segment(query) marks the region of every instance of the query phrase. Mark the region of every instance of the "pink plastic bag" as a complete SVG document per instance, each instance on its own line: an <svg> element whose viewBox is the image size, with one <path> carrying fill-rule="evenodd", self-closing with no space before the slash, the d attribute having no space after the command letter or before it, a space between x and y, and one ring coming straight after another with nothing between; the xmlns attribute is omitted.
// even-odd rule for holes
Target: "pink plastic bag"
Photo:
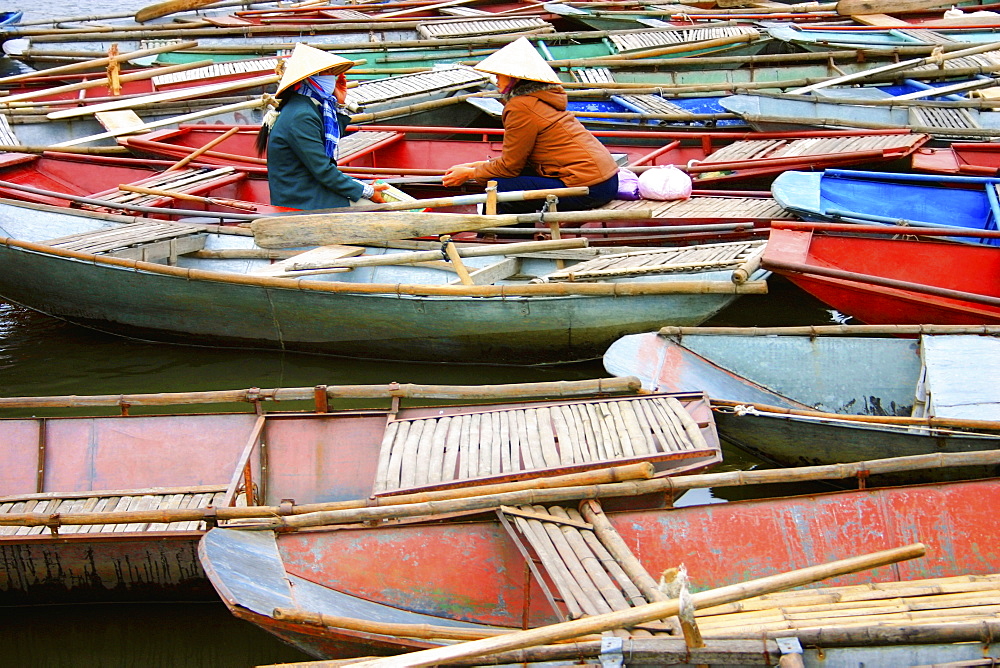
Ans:
<svg viewBox="0 0 1000 668"><path fill-rule="evenodd" d="M618 173L618 198L624 200L636 200L640 199L639 188L639 177L633 172L627 169L621 168Z"/></svg>
<svg viewBox="0 0 1000 668"><path fill-rule="evenodd" d="M638 177L638 187L640 196L645 199L658 200L672 200L685 199L691 196L692 188L692 181L689 175L672 165L652 167L644 172Z"/></svg>

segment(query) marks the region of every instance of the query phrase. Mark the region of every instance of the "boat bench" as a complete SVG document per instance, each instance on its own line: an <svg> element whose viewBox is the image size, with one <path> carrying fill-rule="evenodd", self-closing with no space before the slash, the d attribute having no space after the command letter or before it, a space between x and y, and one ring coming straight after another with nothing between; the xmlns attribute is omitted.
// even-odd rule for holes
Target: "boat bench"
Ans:
<svg viewBox="0 0 1000 668"><path fill-rule="evenodd" d="M488 18L467 20L447 20L435 22L418 23L416 30L422 38L427 40L478 36L496 34L514 34L528 32L555 32L555 27L551 24L538 17L521 17L519 18Z"/></svg>
<svg viewBox="0 0 1000 668"><path fill-rule="evenodd" d="M702 434L701 429L678 398L666 395L651 395L642 397L547 403L541 406L475 411L453 416L424 417L391 421L387 426L380 449L373 494L378 495L419 488L454 486L456 482L482 484L518 479L544 471L547 476L628 463L693 458L715 453Z"/></svg>
<svg viewBox="0 0 1000 668"><path fill-rule="evenodd" d="M543 282L588 281L682 272L717 270L732 270L758 263L766 247L766 240L754 240L728 243L671 248L646 249L633 252L603 255L548 274L532 281Z"/></svg>
<svg viewBox="0 0 1000 668"><path fill-rule="evenodd" d="M128 185L166 192L193 195L207 194L221 187L236 183L248 177L246 172L237 171L233 166L214 168L193 168L162 172ZM105 202L154 207L172 205L177 199L168 195L136 192L118 187L91 194L87 197ZM104 206L100 205L82 204L81 208L92 210L101 210L114 209L113 205Z"/></svg>
<svg viewBox="0 0 1000 668"><path fill-rule="evenodd" d="M465 66L455 66L444 69L397 76L386 79L380 79L363 82L348 91L346 105L353 111L358 111L369 105L391 102L399 103L409 97L467 89L476 86L482 86L489 82L488 76Z"/></svg>
<svg viewBox="0 0 1000 668"><path fill-rule="evenodd" d="M210 485L172 488L155 488L138 490L92 491L69 493L48 492L0 498L0 516L27 513L46 514L105 513L146 510L158 510L218 507L223 505L227 490L226 485ZM204 521L182 521L184 522L69 525L58 526L58 534L147 532L154 531L207 531ZM25 536L42 534L51 530L46 526L0 526L0 536Z"/></svg>
<svg viewBox="0 0 1000 668"><path fill-rule="evenodd" d="M207 238L206 228L198 225L174 223L163 221L141 221L57 238L41 242L48 246L82 253L111 256L148 262L165 262L171 265L176 264L177 256L203 249Z"/></svg>
<svg viewBox="0 0 1000 668"><path fill-rule="evenodd" d="M706 220L714 221L722 219L729 219L746 221L797 220L799 219L770 197L712 196L704 196L679 200L661 201L644 199L636 200L614 200L596 210L606 209L611 210L649 209L652 213L651 219Z"/></svg>

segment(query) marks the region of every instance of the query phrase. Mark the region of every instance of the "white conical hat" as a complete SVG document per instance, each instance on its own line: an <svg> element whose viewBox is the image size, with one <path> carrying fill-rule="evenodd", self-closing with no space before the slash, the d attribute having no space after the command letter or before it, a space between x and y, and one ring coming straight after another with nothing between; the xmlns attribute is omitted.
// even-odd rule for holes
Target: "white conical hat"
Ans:
<svg viewBox="0 0 1000 668"><path fill-rule="evenodd" d="M499 74L514 78L550 83L562 83L556 73L533 47L527 38L522 37L492 54L476 65L473 69L493 74Z"/></svg>
<svg viewBox="0 0 1000 668"><path fill-rule="evenodd" d="M308 77L331 69L330 75L341 74L353 67L354 62L339 56L307 45L303 43L297 43L291 55L285 62L283 72L277 88L276 95L296 83Z"/></svg>

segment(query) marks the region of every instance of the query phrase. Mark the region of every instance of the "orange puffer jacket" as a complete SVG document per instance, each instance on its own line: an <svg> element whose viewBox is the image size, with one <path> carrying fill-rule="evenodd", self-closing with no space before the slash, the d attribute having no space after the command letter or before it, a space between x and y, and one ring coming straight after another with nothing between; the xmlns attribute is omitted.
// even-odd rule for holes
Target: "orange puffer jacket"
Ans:
<svg viewBox="0 0 1000 668"><path fill-rule="evenodd" d="M567 96L561 85L511 97L505 104L502 119L505 132L501 156L475 168L474 178L481 183L493 178L509 178L521 175L526 166L533 169L538 175L560 179L567 187L596 185L612 177L619 169L610 152L567 110Z"/></svg>

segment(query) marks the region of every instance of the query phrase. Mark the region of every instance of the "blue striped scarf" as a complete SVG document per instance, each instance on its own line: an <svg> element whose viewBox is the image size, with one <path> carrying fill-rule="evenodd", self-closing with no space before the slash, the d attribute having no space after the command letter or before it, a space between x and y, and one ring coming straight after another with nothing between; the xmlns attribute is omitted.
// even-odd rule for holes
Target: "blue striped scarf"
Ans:
<svg viewBox="0 0 1000 668"><path fill-rule="evenodd" d="M308 78L297 84L296 92L317 101L320 105L324 131L324 146L327 156L332 159L336 159L337 147L340 137L340 126L337 116L337 102L333 94L326 94Z"/></svg>

